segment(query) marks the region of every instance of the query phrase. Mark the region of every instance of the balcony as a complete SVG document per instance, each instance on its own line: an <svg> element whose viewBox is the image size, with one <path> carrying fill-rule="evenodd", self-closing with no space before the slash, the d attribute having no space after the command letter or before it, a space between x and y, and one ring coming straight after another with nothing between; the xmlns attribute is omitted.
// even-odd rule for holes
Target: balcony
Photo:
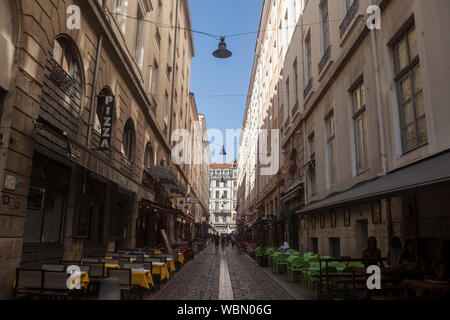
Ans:
<svg viewBox="0 0 450 320"><path fill-rule="evenodd" d="M292 111L292 116L293 118L299 109L299 102L297 101Z"/></svg>
<svg viewBox="0 0 450 320"><path fill-rule="evenodd" d="M354 0L353 4L352 5L348 11L346 16L341 24L339 28L340 30L340 37L342 38L351 24L356 15L356 14L359 10L359 0Z"/></svg>
<svg viewBox="0 0 450 320"><path fill-rule="evenodd" d="M51 64L51 70L50 77L51 79L65 94L70 95L75 84L75 83L71 76L64 71L56 61L52 59Z"/></svg>
<svg viewBox="0 0 450 320"><path fill-rule="evenodd" d="M328 47L324 53L322 58L318 66L318 71L319 75L321 74L331 57L331 46L328 46Z"/></svg>
<svg viewBox="0 0 450 320"><path fill-rule="evenodd" d="M289 126L290 122L290 116L289 114L284 124L284 127L285 129Z"/></svg>
<svg viewBox="0 0 450 320"><path fill-rule="evenodd" d="M306 100L307 97L310 92L311 92L313 84L313 78L310 78L310 79L307 85L304 90L304 99Z"/></svg>

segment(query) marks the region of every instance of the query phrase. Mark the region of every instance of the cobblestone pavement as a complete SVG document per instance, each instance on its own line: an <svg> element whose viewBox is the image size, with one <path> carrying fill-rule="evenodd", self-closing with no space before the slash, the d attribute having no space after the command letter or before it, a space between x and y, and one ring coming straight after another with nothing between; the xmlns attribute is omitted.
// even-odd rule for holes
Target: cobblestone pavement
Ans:
<svg viewBox="0 0 450 320"><path fill-rule="evenodd" d="M234 249L228 248L226 252L228 267L232 285L235 300L292 300L295 299L263 271L259 266L254 263L245 255L240 253Z"/></svg>
<svg viewBox="0 0 450 320"><path fill-rule="evenodd" d="M155 296L155 300L217 300L219 291L220 254L214 254L214 246L210 246L201 253L188 265L181 270L179 275L166 286L160 293Z"/></svg>
<svg viewBox="0 0 450 320"><path fill-rule="evenodd" d="M175 278L154 297L155 300L218 300L219 292L220 258L220 254L214 254L214 246L211 246L197 256L192 262L185 266ZM226 254L227 264L233 292L235 300L290 300L295 299L283 287L278 284L258 266L249 259L246 255L239 253L236 249L226 248Z"/></svg>

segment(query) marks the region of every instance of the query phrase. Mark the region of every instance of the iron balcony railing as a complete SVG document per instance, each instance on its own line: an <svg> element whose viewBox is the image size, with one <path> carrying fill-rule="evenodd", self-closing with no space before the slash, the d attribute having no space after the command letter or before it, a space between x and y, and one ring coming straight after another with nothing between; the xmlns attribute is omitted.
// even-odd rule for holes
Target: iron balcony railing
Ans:
<svg viewBox="0 0 450 320"><path fill-rule="evenodd" d="M287 128L289 126L290 122L290 115L288 115L288 117L285 122L284 127Z"/></svg>
<svg viewBox="0 0 450 320"><path fill-rule="evenodd" d="M326 50L318 66L319 75L320 74L321 74L326 65L330 59L331 57L331 44Z"/></svg>
<svg viewBox="0 0 450 320"><path fill-rule="evenodd" d="M339 28L340 30L340 37L342 38L345 33L349 27L356 15L359 10L359 0L354 0L352 5L349 9L344 19Z"/></svg>

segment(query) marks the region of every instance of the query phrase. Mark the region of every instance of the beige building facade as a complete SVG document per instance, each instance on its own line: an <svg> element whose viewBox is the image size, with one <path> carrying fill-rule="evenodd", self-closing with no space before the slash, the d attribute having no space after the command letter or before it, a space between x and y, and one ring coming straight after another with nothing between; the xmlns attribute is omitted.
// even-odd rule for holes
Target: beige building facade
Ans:
<svg viewBox="0 0 450 320"><path fill-rule="evenodd" d="M278 188L284 188L278 212L288 215L295 226L288 222L286 239L299 242L291 246L325 255L351 257L361 257L369 236L375 236L384 256L394 235L403 241L414 240L422 256L429 262L439 256L440 244L450 238L448 202L447 198L449 173L444 163L448 160L449 140L448 110L445 106L450 98L444 79L448 78L448 62L445 56L450 49L445 39L448 22L445 17L450 11L449 2L436 0L431 6L424 1L356 1L307 1L301 15L285 58L278 92L283 118L280 158L285 165L278 180ZM373 3L380 8L380 29L370 29L367 25L374 13L367 10ZM298 232L298 237L292 237L291 232Z"/></svg>
<svg viewBox="0 0 450 320"><path fill-rule="evenodd" d="M194 54L192 34L183 30L190 29L189 2L148 0L136 1L1 1L0 55L6 70L0 77L1 135L0 183L3 201L0 210L0 298L10 298L16 267L37 268L44 262L56 262L62 259L76 260L110 250L161 245L163 241L160 231L165 230L171 243L195 238L196 221L201 221L207 209L207 193L199 187L199 174L190 174L190 165L184 167L172 161L170 136L173 131L199 119L190 99L190 61ZM202 199L195 209L178 205L178 199L194 195ZM67 22L77 11L79 7L81 29L72 29Z"/></svg>

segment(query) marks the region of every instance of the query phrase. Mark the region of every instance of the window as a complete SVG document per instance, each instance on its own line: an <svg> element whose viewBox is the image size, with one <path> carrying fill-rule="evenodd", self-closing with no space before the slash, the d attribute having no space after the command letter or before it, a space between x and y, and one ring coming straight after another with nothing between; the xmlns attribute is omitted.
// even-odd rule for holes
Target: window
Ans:
<svg viewBox="0 0 450 320"><path fill-rule="evenodd" d="M296 58L293 65L294 75L294 97L296 106L298 106L299 101L298 88L298 69L297 58Z"/></svg>
<svg viewBox="0 0 450 320"><path fill-rule="evenodd" d="M112 13L115 18L116 21L121 32L124 34L126 33L126 27L127 19L126 15L127 15L128 0L113 0L113 11Z"/></svg>
<svg viewBox="0 0 450 320"><path fill-rule="evenodd" d="M397 86L399 100L402 138L403 148L404 152L410 151L428 142L424 100L421 75L420 62L417 48L415 27L414 26L405 32L394 46L395 66L395 79Z"/></svg>
<svg viewBox="0 0 450 320"><path fill-rule="evenodd" d="M228 197L228 192L226 191L224 191L223 196L224 199L227 199Z"/></svg>
<svg viewBox="0 0 450 320"><path fill-rule="evenodd" d="M216 180L216 187L220 187L220 181L218 180Z"/></svg>
<svg viewBox="0 0 450 320"><path fill-rule="evenodd" d="M329 252L330 256L335 258L339 258L341 257L340 238L329 238Z"/></svg>
<svg viewBox="0 0 450 320"><path fill-rule="evenodd" d="M129 161L132 161L133 157L134 147L134 126L131 119L126 122L126 123L124 127L123 135L123 139L122 143L123 147L123 153Z"/></svg>
<svg viewBox="0 0 450 320"><path fill-rule="evenodd" d="M27 203L26 216L24 229L23 242L28 244L51 243L60 243L61 237L63 217L65 210L65 194L69 178L69 170L66 168L36 153L33 160L32 171Z"/></svg>
<svg viewBox="0 0 450 320"><path fill-rule="evenodd" d="M141 70L143 65L144 51L144 46L143 42L144 36L144 29L145 25L143 19L144 21L145 16L142 9L140 5L138 3L137 12L136 29L135 40L135 44L134 55L136 62Z"/></svg>
<svg viewBox="0 0 450 320"><path fill-rule="evenodd" d="M146 168L151 168L154 164L154 151L152 146L150 142L148 142L146 147L144 159L144 164Z"/></svg>
<svg viewBox="0 0 450 320"><path fill-rule="evenodd" d="M322 54L323 56L330 45L330 34L329 25L328 4L328 0L322 0L322 2L320 5L320 9L322 28Z"/></svg>
<svg viewBox="0 0 450 320"><path fill-rule="evenodd" d="M155 99L157 95L158 85L159 69L158 64L155 60L152 68L151 81L151 94L153 97Z"/></svg>
<svg viewBox="0 0 450 320"><path fill-rule="evenodd" d="M318 243L318 241L319 243L318 238L311 238L311 250L314 254L318 254L319 252Z"/></svg>
<svg viewBox="0 0 450 320"><path fill-rule="evenodd" d="M328 165L328 186L331 187L335 185L336 183L335 160L335 131L334 116L332 113L326 120L327 147Z"/></svg>
<svg viewBox="0 0 450 320"><path fill-rule="evenodd" d="M305 40L305 88L309 83L312 78L312 58L311 53L312 55L311 42L311 33L309 32Z"/></svg>
<svg viewBox="0 0 450 320"><path fill-rule="evenodd" d="M367 169L368 164L367 147L367 121L366 110L365 91L365 87L363 82L354 89L352 93L353 115L355 138L356 164L357 174Z"/></svg>
<svg viewBox="0 0 450 320"><path fill-rule="evenodd" d="M167 132L168 126L168 122L169 104L169 96L166 90L164 100L164 125L163 130L166 134Z"/></svg>
<svg viewBox="0 0 450 320"><path fill-rule="evenodd" d="M315 136L313 132L308 138L309 153L309 157L310 161L308 165L309 188L310 195L312 196L316 195L316 182L315 151Z"/></svg>
<svg viewBox="0 0 450 320"><path fill-rule="evenodd" d="M73 79L78 80L80 69L79 71L78 61L74 51L69 42L69 40L63 37L58 37L54 42L53 54L53 58L56 63Z"/></svg>
<svg viewBox="0 0 450 320"><path fill-rule="evenodd" d="M7 92L0 87L0 122L3 114L3 110L4 102Z"/></svg>
<svg viewBox="0 0 450 320"><path fill-rule="evenodd" d="M288 77L285 84L286 101L285 103L287 115L286 118L287 119L289 118L290 106L290 82Z"/></svg>
<svg viewBox="0 0 450 320"><path fill-rule="evenodd" d="M220 192L218 191L216 191L216 199L219 199L220 197Z"/></svg>

